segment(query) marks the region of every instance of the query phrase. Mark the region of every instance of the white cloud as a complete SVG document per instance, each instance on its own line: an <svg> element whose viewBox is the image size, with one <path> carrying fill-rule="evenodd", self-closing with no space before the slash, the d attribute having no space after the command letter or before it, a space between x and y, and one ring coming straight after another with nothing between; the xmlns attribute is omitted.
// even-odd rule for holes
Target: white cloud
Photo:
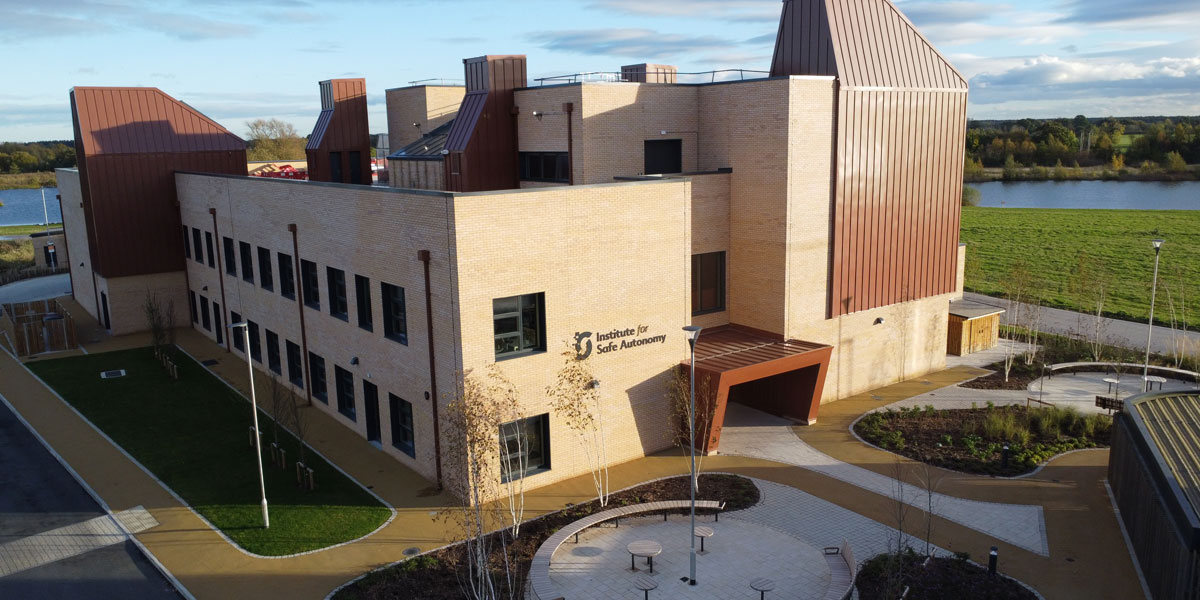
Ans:
<svg viewBox="0 0 1200 600"><path fill-rule="evenodd" d="M662 33L648 29L616 28L610 29L542 31L529 34L528 38L550 50L595 55L628 57L651 60L668 58L734 47L734 42L708 35L696 36Z"/></svg>

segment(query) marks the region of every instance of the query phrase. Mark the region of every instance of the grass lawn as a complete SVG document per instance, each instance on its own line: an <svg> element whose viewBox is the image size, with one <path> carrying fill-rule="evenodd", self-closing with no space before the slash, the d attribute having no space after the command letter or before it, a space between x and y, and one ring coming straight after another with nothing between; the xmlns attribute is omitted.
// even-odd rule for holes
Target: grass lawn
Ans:
<svg viewBox="0 0 1200 600"><path fill-rule="evenodd" d="M277 556L319 549L357 538L374 530L389 518L391 511L363 489L309 451L306 463L316 471L317 490L309 492L296 487L294 469L282 470L271 466L266 446L273 440L270 418L259 411L263 432L265 485L270 509L270 529L262 529L259 488L254 453L247 447L251 420L249 403L185 355L179 354L179 381L171 380L148 348L32 362L28 366L96 425L241 547L256 554ZM101 370L126 369L126 377L107 380L98 379ZM289 436L284 443L290 463L297 457L295 440Z"/></svg>
<svg viewBox="0 0 1200 600"><path fill-rule="evenodd" d="M12 269L22 269L34 266L35 262L32 242L28 240L0 240L0 272L6 271Z"/></svg>
<svg viewBox="0 0 1200 600"><path fill-rule="evenodd" d="M34 233L39 233L47 230L47 225L9 225L7 226L0 226L0 235L8 236L9 235L28 235ZM62 223L53 223L49 225L49 230L62 229Z"/></svg>
<svg viewBox="0 0 1200 600"><path fill-rule="evenodd" d="M1149 240L1160 237L1166 240L1161 257L1158 294L1155 311L1156 319L1162 322L1169 320L1172 305L1180 316L1186 298L1188 323L1191 328L1200 328L1200 211L1069 210L962 207L961 241L967 244L968 261L965 286L969 290L994 295L1003 295L1003 283L1017 260L1024 260L1037 281L1048 306L1078 310L1082 308L1072 292L1070 282L1083 253L1100 262L1110 273L1105 311L1111 316L1140 321L1148 317L1154 253Z"/></svg>

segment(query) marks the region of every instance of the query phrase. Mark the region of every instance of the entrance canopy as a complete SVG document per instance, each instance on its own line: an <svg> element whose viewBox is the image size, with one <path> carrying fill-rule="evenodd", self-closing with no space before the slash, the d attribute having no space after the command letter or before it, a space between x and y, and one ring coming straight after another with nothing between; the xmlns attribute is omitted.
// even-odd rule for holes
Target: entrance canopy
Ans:
<svg viewBox="0 0 1200 600"><path fill-rule="evenodd" d="M712 425L702 451L711 452L717 448L728 402L732 399L763 411L809 424L815 423L833 346L809 342L783 339L779 336L735 325L729 325L703 331L696 344L697 415L706 415L705 402L715 402ZM701 398L706 388L709 398Z"/></svg>

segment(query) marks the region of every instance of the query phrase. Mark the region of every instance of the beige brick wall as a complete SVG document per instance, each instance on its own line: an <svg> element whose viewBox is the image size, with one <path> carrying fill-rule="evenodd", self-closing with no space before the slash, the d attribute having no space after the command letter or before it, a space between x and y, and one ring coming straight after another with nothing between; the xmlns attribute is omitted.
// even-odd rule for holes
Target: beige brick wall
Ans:
<svg viewBox="0 0 1200 600"><path fill-rule="evenodd" d="M460 194L454 200L459 269L463 369L476 370L494 361L492 303L495 298L544 292L548 351L501 361L497 365L522 393L526 413L531 416L551 411L544 389L552 384L563 361L560 351L574 343L575 332L647 327L639 337L665 335L665 342L601 353L596 341L591 360L605 407L604 419L609 460L616 464L671 445L663 375L685 358L687 346L681 328L690 321L690 219L688 198L691 184L686 179L587 186L559 187L510 193ZM526 486L540 486L589 471L583 448L558 416L551 414L552 470L529 477Z"/></svg>
<svg viewBox="0 0 1200 600"><path fill-rule="evenodd" d="M568 152L567 114L563 111L563 103L573 103L574 109L571 115L574 141L573 169L575 182L580 185L584 182L585 158L582 153L584 139L582 101L583 86L579 84L564 85L520 90L515 92L515 102L519 109L517 117L518 147L520 152ZM562 185L557 183L522 181L521 188L544 187ZM534 116L534 112L543 113L540 119Z"/></svg>
<svg viewBox="0 0 1200 600"><path fill-rule="evenodd" d="M455 263L449 228L453 207L447 194L386 188L245 178L178 174L176 178L184 223L210 232L213 225L207 209L216 207L219 236L251 243L254 260L254 284L243 281L239 257L237 277L225 274L223 262L214 269L189 260L190 288L198 293L207 285L209 298L220 302L219 276L225 280L225 320L231 310L260 325L263 361L254 365L267 372L265 330L278 333L284 382L288 374L285 339L301 344L299 317L300 273L296 271L297 301L281 296L277 256L281 252L293 257L293 240L287 224L296 223L301 258L317 263L321 310L303 307L309 350L325 359L329 404L314 399L314 405L366 438L363 380L379 387L381 449L432 481L435 477L432 402L424 397L430 386L423 264L418 258L418 249L431 251L431 280L439 389L450 391L458 360L455 339L456 308L451 270ZM380 282L405 288L408 336L407 346L384 337ZM392 447L388 393L413 403L416 459ZM350 370L354 377L356 420L351 421L337 411L334 365ZM329 314L328 265L344 271L347 285L348 322ZM354 275L370 277L373 332L358 328ZM263 290L257 256L259 246L271 250L273 291ZM352 357L359 357L359 365L350 365Z"/></svg>
<svg viewBox="0 0 1200 600"><path fill-rule="evenodd" d="M433 190L444 190L444 162L440 160L391 160L389 164L389 186L397 188Z"/></svg>
<svg viewBox="0 0 1200 600"><path fill-rule="evenodd" d="M421 85L386 90L385 94L388 118L389 148L393 152L411 143L454 117L465 94L465 88L461 86L431 86ZM419 128L411 125L415 122L420 124Z"/></svg>
<svg viewBox="0 0 1200 600"><path fill-rule="evenodd" d="M188 302L186 292L187 288L184 271L111 278L105 278L97 274L96 281L98 292L106 295L111 326L110 331L113 335L122 335L149 330L145 315L145 303L148 296L154 295L165 310L168 305L174 305L175 326L185 326L189 319Z"/></svg>
<svg viewBox="0 0 1200 600"><path fill-rule="evenodd" d="M47 267L45 248L48 244L53 244L57 258L58 266L65 266L69 265L70 261L68 254L65 233L46 236L31 237L34 253L35 265L39 267Z"/></svg>
<svg viewBox="0 0 1200 600"><path fill-rule="evenodd" d="M98 294L93 283L91 261L84 211L82 205L82 199L79 174L76 169L56 169L57 184L61 198L60 203L67 243L74 258L69 264L73 288L72 295L88 313L99 321Z"/></svg>
<svg viewBox="0 0 1200 600"><path fill-rule="evenodd" d="M691 227L692 235L691 254L697 254L722 251L726 252L726 271L728 276L729 267L730 227L730 185L732 174L727 173L701 174L687 176L692 180L692 220ZM691 319L692 324L707 328L725 325L730 322L728 309L723 311L695 316ZM728 285L726 303L728 307Z"/></svg>

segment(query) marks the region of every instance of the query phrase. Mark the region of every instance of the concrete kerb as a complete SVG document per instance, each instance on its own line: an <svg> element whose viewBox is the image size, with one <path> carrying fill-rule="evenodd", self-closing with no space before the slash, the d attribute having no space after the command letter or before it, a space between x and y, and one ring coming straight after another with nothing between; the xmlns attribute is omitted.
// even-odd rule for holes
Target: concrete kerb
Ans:
<svg viewBox="0 0 1200 600"><path fill-rule="evenodd" d="M195 509L172 489L91 421L23 363L16 361L36 380L99 435L161 487L184 507L235 549L249 557L260 559L284 559L313 554L333 549L360 541L375 534L392 522L398 513L391 505L343 471L323 456L320 457L341 472L351 481L365 490L390 509L391 515L382 525L364 536L328 547L293 554L274 556L262 555L248 551L239 545L220 529ZM232 390L240 396L240 391ZM218 379L224 382L220 377L213 374Z"/></svg>
<svg viewBox="0 0 1200 600"><path fill-rule="evenodd" d="M110 521L125 535L126 539L132 542L161 574L167 579L179 594L188 600L196 600L195 596L172 574L150 550L118 519L114 515L110 507L95 491L34 428L7 399L1 392L0 400L38 441L103 510Z"/></svg>

